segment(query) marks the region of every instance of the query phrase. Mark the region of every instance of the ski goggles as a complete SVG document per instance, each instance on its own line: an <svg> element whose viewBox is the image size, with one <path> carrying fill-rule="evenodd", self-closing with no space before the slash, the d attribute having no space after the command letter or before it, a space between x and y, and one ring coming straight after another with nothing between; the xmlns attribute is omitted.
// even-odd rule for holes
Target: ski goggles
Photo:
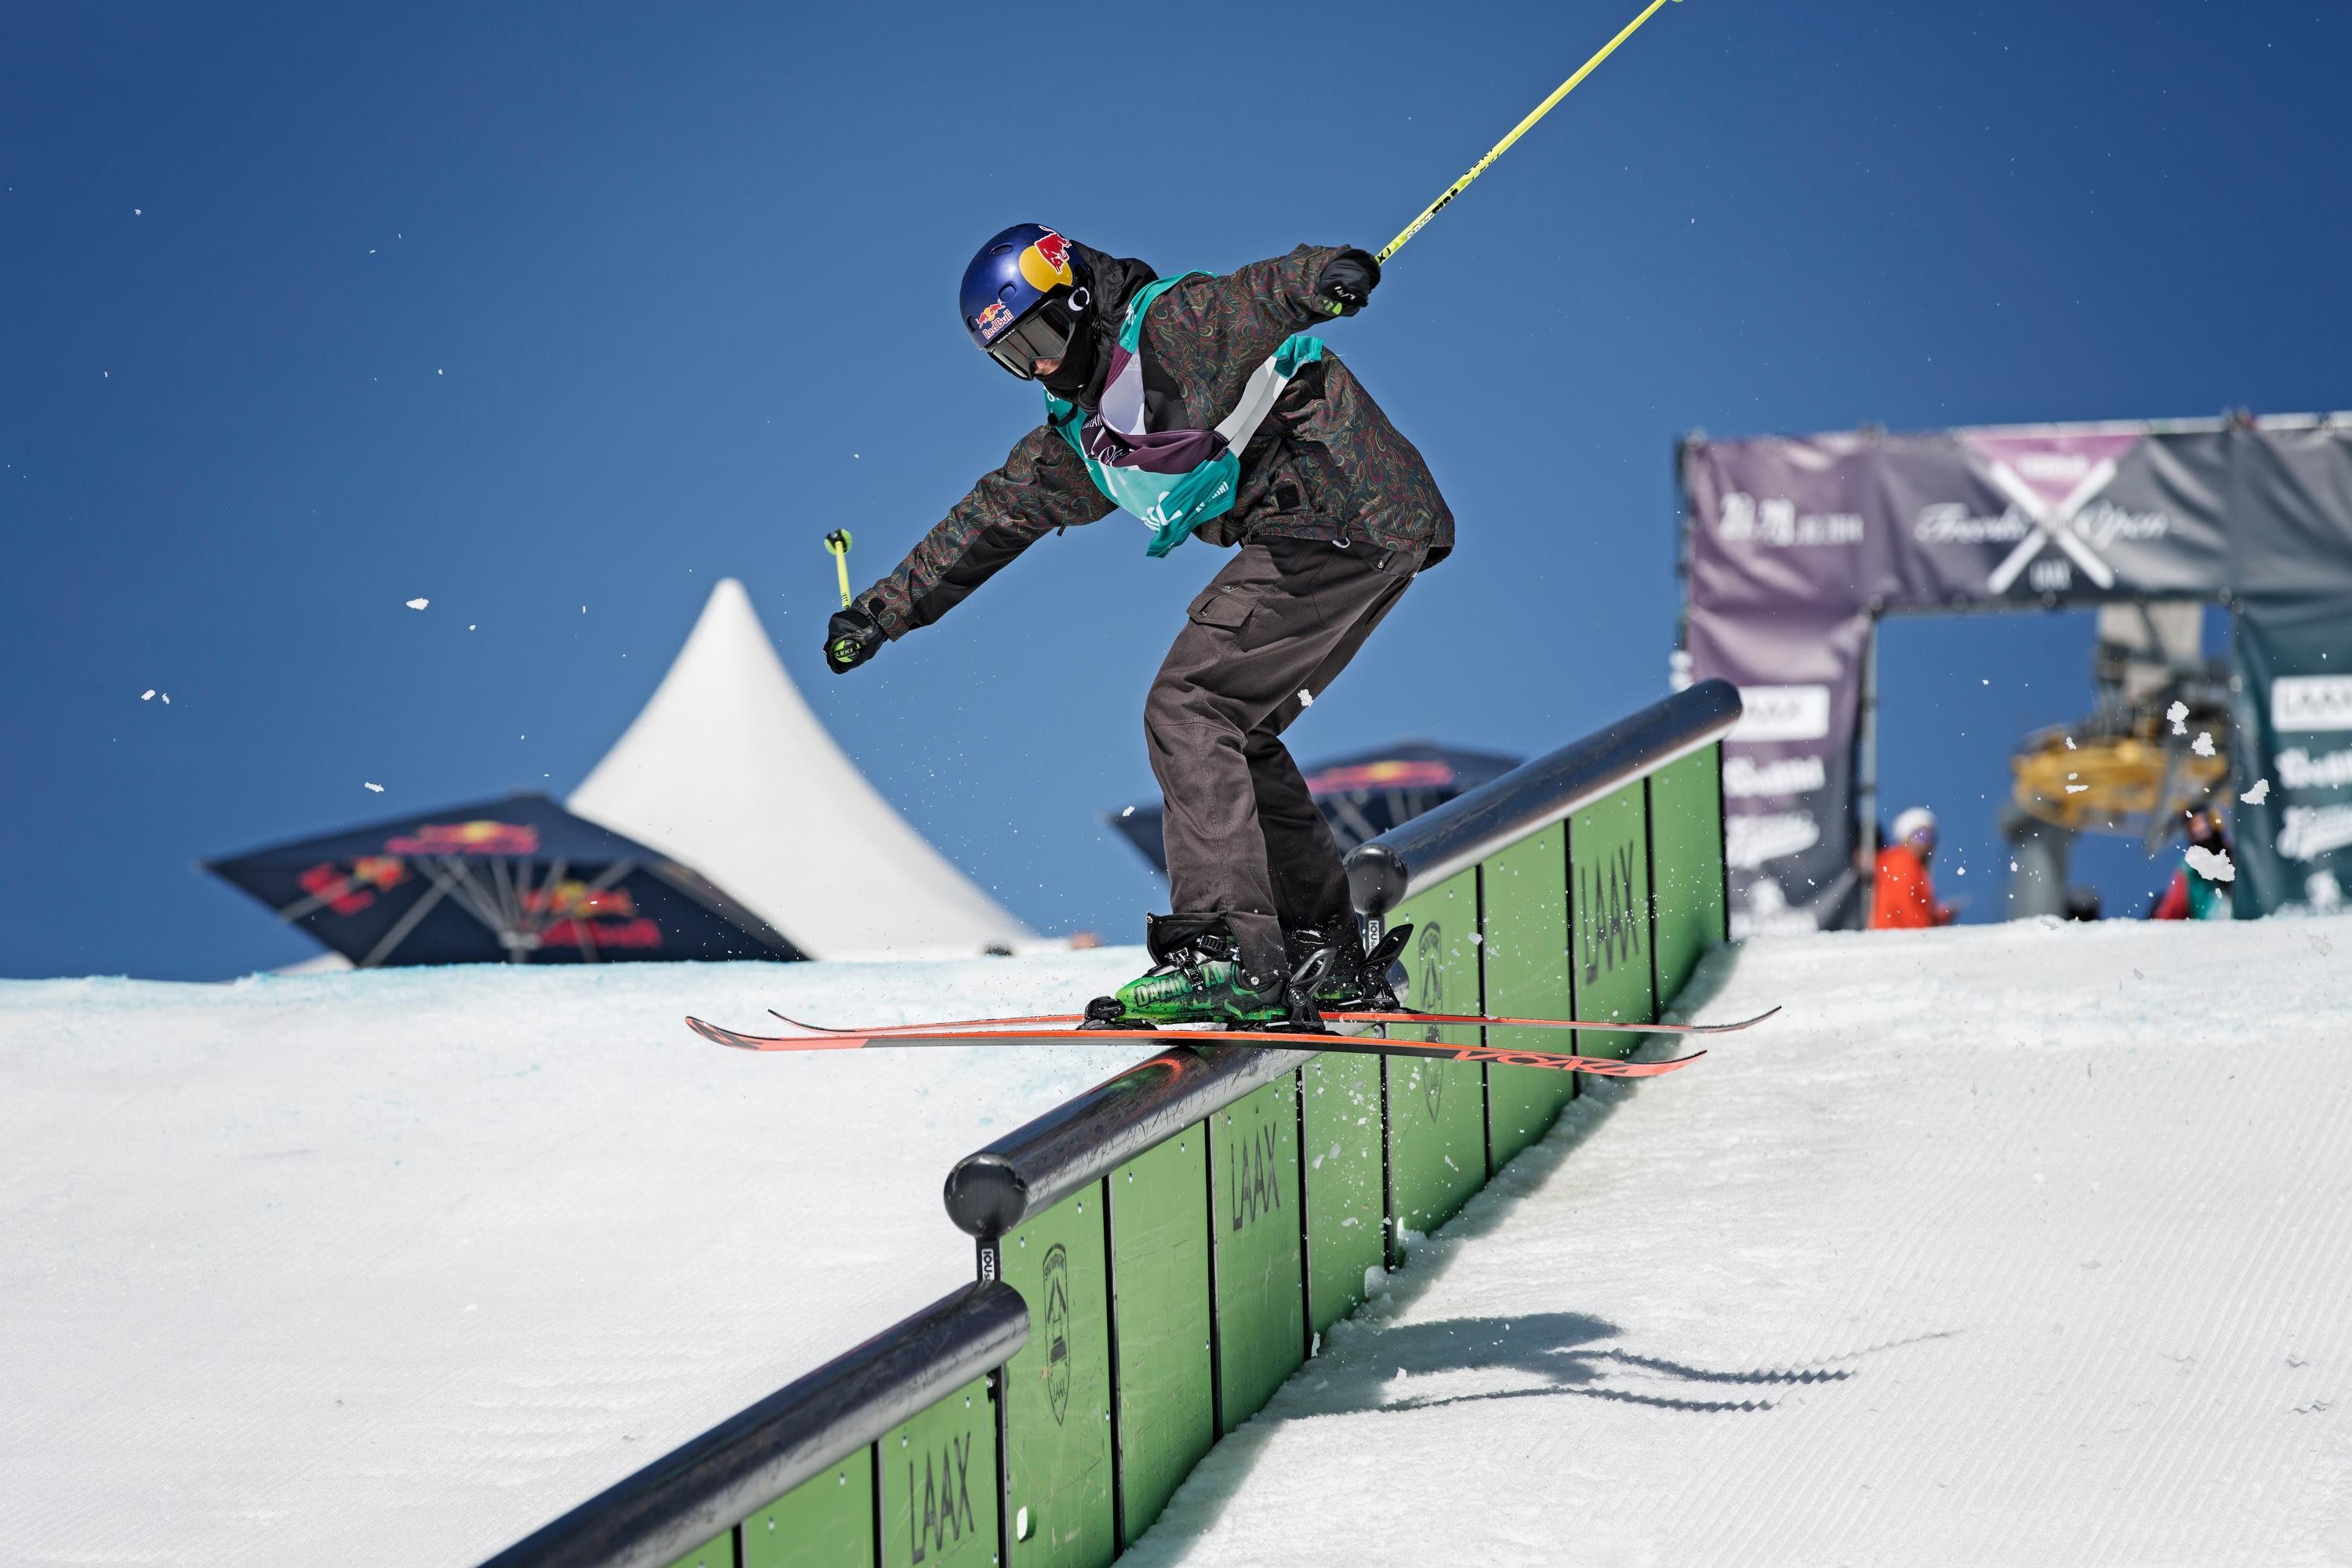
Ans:
<svg viewBox="0 0 2352 1568"><path fill-rule="evenodd" d="M1066 306L1047 298L1015 322L985 348L989 355L1009 373L1023 380L1035 380L1034 363L1059 360L1066 354L1077 324Z"/></svg>

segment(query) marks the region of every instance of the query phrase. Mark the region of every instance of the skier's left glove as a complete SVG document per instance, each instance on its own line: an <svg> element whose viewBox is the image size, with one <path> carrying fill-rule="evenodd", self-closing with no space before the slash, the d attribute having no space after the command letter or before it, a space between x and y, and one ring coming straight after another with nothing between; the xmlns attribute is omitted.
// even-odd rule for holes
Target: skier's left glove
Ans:
<svg viewBox="0 0 2352 1568"><path fill-rule="evenodd" d="M882 627L863 609L853 606L835 612L830 618L824 652L828 667L835 674L845 673L871 658L887 638Z"/></svg>
<svg viewBox="0 0 2352 1568"><path fill-rule="evenodd" d="M1351 247L1341 251L1326 263L1314 286L1318 304L1331 315L1352 316L1364 307L1371 291L1380 282L1381 268L1376 258L1365 251Z"/></svg>

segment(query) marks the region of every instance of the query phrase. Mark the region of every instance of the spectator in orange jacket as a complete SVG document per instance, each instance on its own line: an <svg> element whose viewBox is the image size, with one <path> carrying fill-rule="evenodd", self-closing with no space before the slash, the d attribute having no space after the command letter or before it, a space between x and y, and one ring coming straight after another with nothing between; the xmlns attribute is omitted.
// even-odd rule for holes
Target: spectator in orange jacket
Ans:
<svg viewBox="0 0 2352 1568"><path fill-rule="evenodd" d="M1876 858L1870 929L1918 929L1952 923L1956 912L1951 907L1937 904L1928 866L1938 838L1935 816L1925 807L1912 807L1900 814L1895 821L1892 841L1879 850Z"/></svg>

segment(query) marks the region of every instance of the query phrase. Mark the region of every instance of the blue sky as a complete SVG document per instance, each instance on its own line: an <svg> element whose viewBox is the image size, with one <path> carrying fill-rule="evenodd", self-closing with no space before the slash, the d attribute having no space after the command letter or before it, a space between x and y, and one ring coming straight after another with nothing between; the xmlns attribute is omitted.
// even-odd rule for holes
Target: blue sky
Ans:
<svg viewBox="0 0 2352 1568"><path fill-rule="evenodd" d="M1041 544L945 621L835 680L814 651L834 595L823 532L851 527L861 583L886 569L1036 418L1034 398L968 346L952 305L963 260L996 227L1032 217L1163 268L1226 268L1307 240L1377 247L1632 14L1630 0L1526 5L1204 5L1118 19L908 6L49 7L16 16L0 72L0 730L14 744L0 783L0 973L219 977L314 952L192 861L390 812L575 784L644 702L716 578L740 575L818 711L908 817L1036 927L1133 938L1163 890L1094 814L1150 792L1139 704L1185 601L1220 560L1200 546L1153 563L1120 518ZM1676 609L1671 447L1676 435L2304 410L2347 405L2340 272L2352 228L2338 186L2352 11L2312 3L1758 6L1695 0L1669 7L1399 257L1369 312L1328 335L1432 463L1460 519L1460 543L1292 736L1307 759L1405 733L1534 753L1661 692ZM1906 624L1885 647L1886 798L1934 804L1979 919L1998 908L1990 811L2016 735L2088 708L2085 616ZM2160 875L2121 845L2088 858L2117 910Z"/></svg>

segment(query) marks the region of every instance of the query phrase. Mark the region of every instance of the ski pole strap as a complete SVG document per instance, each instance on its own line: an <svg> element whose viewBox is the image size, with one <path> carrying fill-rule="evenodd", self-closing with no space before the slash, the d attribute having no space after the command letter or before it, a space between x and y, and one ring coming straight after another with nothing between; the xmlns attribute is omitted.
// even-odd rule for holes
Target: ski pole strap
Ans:
<svg viewBox="0 0 2352 1568"><path fill-rule="evenodd" d="M846 565L846 556L851 544L851 536L847 530L835 530L824 536L825 548L835 559L838 585L842 606L846 609L852 605L852 595Z"/></svg>
<svg viewBox="0 0 2352 1568"><path fill-rule="evenodd" d="M1537 123L1655 13L1666 0L1651 0L1645 8L1515 127L1480 160L1419 215L1378 254L1374 259L1383 265L1444 207L1451 202L1531 127Z"/></svg>

